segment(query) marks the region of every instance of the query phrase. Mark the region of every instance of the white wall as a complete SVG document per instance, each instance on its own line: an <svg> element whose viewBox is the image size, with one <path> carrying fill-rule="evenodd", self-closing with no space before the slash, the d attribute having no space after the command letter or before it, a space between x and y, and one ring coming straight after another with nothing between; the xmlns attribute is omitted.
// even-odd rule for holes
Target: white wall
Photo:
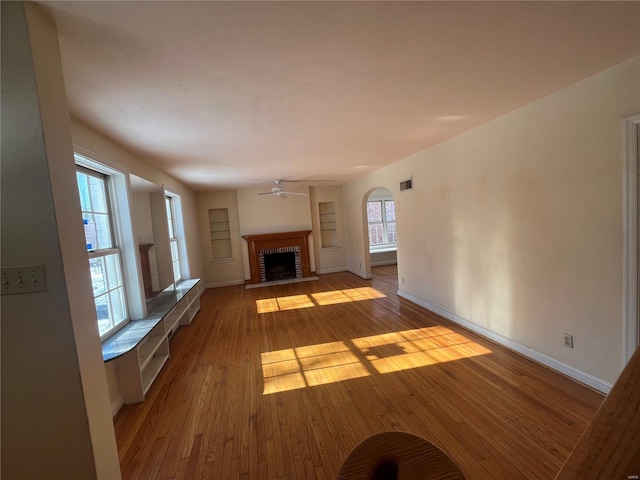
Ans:
<svg viewBox="0 0 640 480"><path fill-rule="evenodd" d="M203 285L211 287L217 287L244 283L244 273L242 249L246 247L241 237L238 212L237 194L235 190L227 190L224 191L197 192L196 196L201 252L201 257L203 261ZM232 252L233 258L229 260L213 261L211 246L208 209L228 208L229 219L232 242Z"/></svg>
<svg viewBox="0 0 640 480"><path fill-rule="evenodd" d="M152 291L160 291L160 284L158 274L158 267L156 257L151 207L149 191L136 191L132 185L132 190L130 198L131 214L132 221L135 229L136 241L138 245L147 244L154 244L149 250L148 253Z"/></svg>
<svg viewBox="0 0 640 480"><path fill-rule="evenodd" d="M270 191L271 186L267 185L263 187L237 189L237 201L241 235L276 233L292 231L311 230L312 228L309 187L299 184L286 184L286 190L305 194L308 196L300 196L292 195L285 199L274 196L255 197L256 193ZM244 279L250 279L250 273L246 240L242 240L242 249L244 272ZM311 270L315 272L315 257L311 255ZM309 238L310 253L314 251L313 238Z"/></svg>
<svg viewBox="0 0 640 480"><path fill-rule="evenodd" d="M109 410L107 389L85 250L71 139L56 31L32 5L19 2L2 2L2 266L44 264L47 291L2 297L2 477L7 478L95 478L118 479L120 474L114 431Z"/></svg>
<svg viewBox="0 0 640 480"><path fill-rule="evenodd" d="M552 360L558 366L565 365L583 380L593 377L596 387L612 383L621 370L622 308L622 245L623 239L622 186L622 118L640 112L640 60L636 58L466 133L344 186L350 269L366 276L368 267L363 230L363 200L373 187L389 188L396 202L400 290L423 304L429 304ZM399 192L399 181L414 176L413 191ZM574 350L562 346L562 332L574 334Z"/></svg>
<svg viewBox="0 0 640 480"><path fill-rule="evenodd" d="M372 267L374 266L389 265L397 263L397 251L387 251L385 252L374 252L370 253L370 263Z"/></svg>
<svg viewBox="0 0 640 480"><path fill-rule="evenodd" d="M237 196L238 210L241 221L240 227L242 235L283 232L310 229L312 225L310 207L309 188L300 184L286 184L286 190L306 194L306 196L290 196L285 199L270 195L258 197L254 194L271 191L271 185L260 187L237 189Z"/></svg>
<svg viewBox="0 0 640 480"><path fill-rule="evenodd" d="M102 135L77 119L72 117L71 122L73 143L77 152L97 161L105 160L109 163L115 163L131 173L159 186L163 186L170 192L180 195L188 256L189 271L192 278L200 278L202 274L202 266L198 236L198 229L195 200L195 193L176 179L112 142Z"/></svg>
<svg viewBox="0 0 640 480"><path fill-rule="evenodd" d="M286 184L286 190L308 194L308 196L290 196L285 199L269 196L257 198L254 194L271 190L271 185L237 190L224 190L204 192L196 192L197 206L204 284L213 287L217 287L242 283L250 277L249 272L246 241L242 240L241 235L260 233L273 233L300 230L313 230L310 240L310 246L312 270L322 273L346 270L345 232L341 186L313 187L296 184ZM227 208L229 213L233 255L232 260L212 261L209 231L208 210L214 208ZM339 248L321 249L318 213L318 202L335 201L337 211L338 235Z"/></svg>

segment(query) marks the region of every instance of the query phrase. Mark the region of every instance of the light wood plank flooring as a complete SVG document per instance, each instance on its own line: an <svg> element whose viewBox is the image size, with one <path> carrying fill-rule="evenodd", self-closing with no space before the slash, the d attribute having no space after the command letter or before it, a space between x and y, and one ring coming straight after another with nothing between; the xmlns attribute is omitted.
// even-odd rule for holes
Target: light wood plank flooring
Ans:
<svg viewBox="0 0 640 480"><path fill-rule="evenodd" d="M468 479L553 479L604 398L599 394L476 335L397 296L397 274L394 266L374 268L374 280L367 281L347 272L325 275L316 281L246 290L241 286L207 290L201 298L202 308L191 326L180 328L170 343L172 355L142 404L123 407L116 419L115 428L124 479L334 479L347 453L366 437L385 430L401 430L418 434L440 446L459 464Z"/></svg>

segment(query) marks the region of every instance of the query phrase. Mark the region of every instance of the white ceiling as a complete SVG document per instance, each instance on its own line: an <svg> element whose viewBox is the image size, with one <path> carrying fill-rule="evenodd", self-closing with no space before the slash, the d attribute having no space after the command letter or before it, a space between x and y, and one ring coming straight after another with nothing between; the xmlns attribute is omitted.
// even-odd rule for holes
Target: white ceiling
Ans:
<svg viewBox="0 0 640 480"><path fill-rule="evenodd" d="M640 2L138 2L42 2L58 26L70 114L198 190L251 185L277 178L342 183L397 161L640 54Z"/></svg>

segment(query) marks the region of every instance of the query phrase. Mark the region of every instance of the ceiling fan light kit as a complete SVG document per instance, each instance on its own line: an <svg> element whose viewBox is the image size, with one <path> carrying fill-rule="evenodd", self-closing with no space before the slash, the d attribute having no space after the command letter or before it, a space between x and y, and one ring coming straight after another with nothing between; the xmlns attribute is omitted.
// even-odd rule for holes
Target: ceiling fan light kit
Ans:
<svg viewBox="0 0 640 480"><path fill-rule="evenodd" d="M256 197L269 196L276 196L285 199L290 195L299 196L309 196L305 193L293 192L286 191L282 185L282 180L273 180L276 186L272 187L271 192L256 193L255 195Z"/></svg>

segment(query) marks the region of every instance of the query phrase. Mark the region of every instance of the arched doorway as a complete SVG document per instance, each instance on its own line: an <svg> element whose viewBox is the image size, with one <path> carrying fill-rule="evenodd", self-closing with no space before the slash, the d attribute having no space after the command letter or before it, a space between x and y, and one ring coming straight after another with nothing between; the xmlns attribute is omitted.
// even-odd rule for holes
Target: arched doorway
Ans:
<svg viewBox="0 0 640 480"><path fill-rule="evenodd" d="M395 201L391 192L383 187L377 187L366 193L363 199L364 239L366 256L365 254L366 274L375 275L375 268L393 265L397 265L397 244L396 211Z"/></svg>

